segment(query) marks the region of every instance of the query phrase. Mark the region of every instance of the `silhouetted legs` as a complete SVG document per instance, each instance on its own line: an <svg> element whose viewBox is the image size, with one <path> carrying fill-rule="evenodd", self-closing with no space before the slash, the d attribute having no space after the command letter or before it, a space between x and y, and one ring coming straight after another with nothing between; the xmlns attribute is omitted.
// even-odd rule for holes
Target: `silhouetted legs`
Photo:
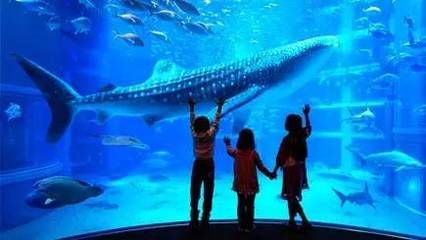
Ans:
<svg viewBox="0 0 426 240"><path fill-rule="evenodd" d="M254 204L255 196L253 193L252 195L238 194L238 205L237 212L240 229L245 230L249 230L253 229L254 215Z"/></svg>
<svg viewBox="0 0 426 240"><path fill-rule="evenodd" d="M289 227L292 228L296 227L295 218L298 213L301 218L303 223L304 228L305 227L310 227L310 224L308 220L300 203L297 198L293 197L289 197L288 200L289 221Z"/></svg>
<svg viewBox="0 0 426 240"><path fill-rule="evenodd" d="M209 221L210 216L210 212L212 208L212 201L214 189L214 165L212 159L198 159L194 161L192 172L190 192L191 198L190 207L191 205L191 209L190 218L191 216L190 225L195 228L198 224L198 214L199 216L198 203L200 198L201 188L201 184L204 184L204 198L202 220L202 225L207 225Z"/></svg>

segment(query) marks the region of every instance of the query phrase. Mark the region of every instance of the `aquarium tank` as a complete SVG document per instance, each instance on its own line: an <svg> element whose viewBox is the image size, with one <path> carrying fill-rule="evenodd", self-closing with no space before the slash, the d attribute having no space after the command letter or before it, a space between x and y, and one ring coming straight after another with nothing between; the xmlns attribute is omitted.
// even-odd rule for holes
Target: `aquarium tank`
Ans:
<svg viewBox="0 0 426 240"><path fill-rule="evenodd" d="M116 228L189 220L190 179L194 157L189 117L188 98L194 98L196 114L213 118L217 99L226 99L215 140L215 184L211 220L236 219L237 196L232 190L233 160L226 153L223 137L228 136L235 146L240 129L249 128L255 133L256 149L268 169L273 169L280 142L285 135L284 122L289 113L301 114L304 103L311 106L312 134L308 140L307 168L309 188L304 191L302 203L309 218L314 222L338 224L426 237L426 2L421 0L141 0L5 0L0 2L1 13L0 140L0 235L2 239L51 239ZM276 181L259 174L260 190L255 202L255 218L260 219L288 220L286 201L280 198L282 179L281 172Z"/></svg>

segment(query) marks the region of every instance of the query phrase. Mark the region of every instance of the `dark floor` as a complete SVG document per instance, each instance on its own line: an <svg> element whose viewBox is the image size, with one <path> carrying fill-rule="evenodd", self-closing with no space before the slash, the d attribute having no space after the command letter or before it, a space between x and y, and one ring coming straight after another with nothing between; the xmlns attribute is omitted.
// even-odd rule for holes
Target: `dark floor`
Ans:
<svg viewBox="0 0 426 240"><path fill-rule="evenodd" d="M192 239L203 240L276 240L290 239L292 240L340 240L351 239L368 240L373 239L377 240L394 239L419 239L412 236L400 235L384 232L370 232L366 229L355 228L346 228L343 226L320 224L314 224L313 228L307 231L289 231L284 224L272 221L264 221L256 223L256 229L250 233L242 233L238 232L236 223L232 221L216 221L211 224L209 230L205 232L192 232L188 230L186 223L178 223L172 224L143 226L134 228L122 229L115 230L99 233L89 234L65 239L82 240L144 240L190 240Z"/></svg>

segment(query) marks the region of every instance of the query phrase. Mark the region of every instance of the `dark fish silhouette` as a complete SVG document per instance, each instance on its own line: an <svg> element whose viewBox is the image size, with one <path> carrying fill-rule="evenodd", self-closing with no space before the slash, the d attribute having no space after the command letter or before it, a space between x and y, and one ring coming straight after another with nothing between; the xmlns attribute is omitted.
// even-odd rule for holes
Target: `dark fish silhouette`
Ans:
<svg viewBox="0 0 426 240"><path fill-rule="evenodd" d="M359 205L369 205L375 209L376 209L374 205L374 201L372 197L369 192L367 184L365 184L365 186L364 191L360 192L355 192L347 194L345 194L333 188L333 190L339 198L341 201L341 207L343 207L343 206L346 201Z"/></svg>

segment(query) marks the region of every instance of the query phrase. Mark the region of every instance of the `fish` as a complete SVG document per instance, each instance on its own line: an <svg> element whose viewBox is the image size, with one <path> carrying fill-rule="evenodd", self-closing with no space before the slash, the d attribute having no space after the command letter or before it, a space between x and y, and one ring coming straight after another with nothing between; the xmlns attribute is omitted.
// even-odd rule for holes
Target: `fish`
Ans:
<svg viewBox="0 0 426 240"><path fill-rule="evenodd" d="M223 8L222 10L221 8L221 12L225 14L228 14L232 12L230 9Z"/></svg>
<svg viewBox="0 0 426 240"><path fill-rule="evenodd" d="M161 11L153 12L152 15L157 17L162 20L167 21L176 21L174 20L178 19L178 15L173 11L169 10L159 10Z"/></svg>
<svg viewBox="0 0 426 240"><path fill-rule="evenodd" d="M46 25L50 31L54 31L58 29L60 29L61 25L61 21L59 16L52 16L46 23Z"/></svg>
<svg viewBox="0 0 426 240"><path fill-rule="evenodd" d="M152 30L150 31L149 31L152 35L165 42L170 43L170 41L166 33L160 31Z"/></svg>
<svg viewBox="0 0 426 240"><path fill-rule="evenodd" d="M189 1L183 0L173 0L173 2L177 8L183 12L196 16L200 16L200 13L195 6L188 2Z"/></svg>
<svg viewBox="0 0 426 240"><path fill-rule="evenodd" d="M8 107L6 108L4 112L6 115L8 119L8 121L10 121L14 119L20 118L22 115L23 111L22 107L18 104L16 103L10 102Z"/></svg>
<svg viewBox="0 0 426 240"><path fill-rule="evenodd" d="M57 208L72 204L80 203L91 197L97 197L103 193L103 189L98 186L95 186L83 181L66 176L55 176L43 179L37 182L33 186L34 190L26 196L26 203L29 207L46 209Z"/></svg>
<svg viewBox="0 0 426 240"><path fill-rule="evenodd" d="M364 191L360 192L352 192L354 193L345 194L333 188L332 189L341 201L341 205L339 206L343 207L346 201L357 205L368 205L376 209L374 205L374 200L369 192L367 183L365 183Z"/></svg>
<svg viewBox="0 0 426 240"><path fill-rule="evenodd" d="M270 9L280 6L278 4L274 3L270 3L266 5L265 4L264 8L269 9Z"/></svg>
<svg viewBox="0 0 426 240"><path fill-rule="evenodd" d="M198 103L198 111L206 113L213 111L215 99L221 97L228 99L223 109L222 117L257 98L265 92L279 91L281 96L291 93L309 82L308 78L299 79L293 77L312 61L319 58L325 60L339 45L339 36L319 36L257 53L251 56L228 63L222 63L190 70L183 70L179 75L168 78L156 78L154 73L148 80L136 85L124 87L117 87L112 90L99 92L83 96L76 92L70 85L32 61L17 54L13 55L19 65L36 84L42 92L49 104L52 115L51 123L47 135L47 141L52 142L58 141L68 127L74 115L81 110L95 110L101 115L103 119L118 115L143 117L148 125L152 125L162 120L186 116L187 112L187 100L191 95Z"/></svg>
<svg viewBox="0 0 426 240"><path fill-rule="evenodd" d="M361 181L363 182L368 181L376 181L382 178L382 176L373 174L367 171L361 170L349 170L351 171L340 169L332 169L326 168L324 169L319 171L315 171L316 174L321 177L329 179L335 179L344 182L356 182Z"/></svg>
<svg viewBox="0 0 426 240"><path fill-rule="evenodd" d="M130 0L120 0L121 5L122 5L133 10L144 11L148 11L151 13L158 9L159 7L159 5L154 1L148 1Z"/></svg>
<svg viewBox="0 0 426 240"><path fill-rule="evenodd" d="M394 85L400 78L400 77L394 74L390 73L386 73L374 79L370 82L369 86L371 89L382 90L387 90L391 89Z"/></svg>
<svg viewBox="0 0 426 240"><path fill-rule="evenodd" d="M415 72L426 72L426 65L424 64L414 64L410 66L410 69Z"/></svg>
<svg viewBox="0 0 426 240"><path fill-rule="evenodd" d="M377 39L387 41L389 42L394 41L394 35L381 23L373 23L375 24L370 24L368 31L371 35L372 36Z"/></svg>
<svg viewBox="0 0 426 240"><path fill-rule="evenodd" d="M343 120L344 121L348 121L353 124L362 123L364 123L369 126L374 124L376 117L369 107L366 107L368 108L364 111L360 113L356 114L354 114L350 111L352 116Z"/></svg>
<svg viewBox="0 0 426 240"><path fill-rule="evenodd" d="M86 9L96 9L96 5L90 0L79 0L79 3L83 5Z"/></svg>
<svg viewBox="0 0 426 240"><path fill-rule="evenodd" d="M356 18L355 22L354 22L357 28L363 28L368 27L370 20L366 17L361 17L357 19Z"/></svg>
<svg viewBox="0 0 426 240"><path fill-rule="evenodd" d="M387 64L392 67L401 68L402 68L415 64L417 61L416 57L409 53L403 52L399 53L395 54L397 55L392 55L387 58Z"/></svg>
<svg viewBox="0 0 426 240"><path fill-rule="evenodd" d="M165 150L159 150L154 152L153 152L150 154L151 158L155 158L168 159L173 158L173 153L172 155L169 151Z"/></svg>
<svg viewBox="0 0 426 240"><path fill-rule="evenodd" d="M131 13L125 13L123 14L118 14L117 17L122 20L128 23L135 25L142 25L143 23L142 19L135 15Z"/></svg>
<svg viewBox="0 0 426 240"><path fill-rule="evenodd" d="M92 23L90 19L86 17L82 16L81 16L70 21L74 29L74 33L75 35L80 34L87 34L90 32Z"/></svg>
<svg viewBox="0 0 426 240"><path fill-rule="evenodd" d="M95 137L100 138L103 145L108 146L125 146L137 148L145 150L147 150L151 148L146 144L139 140L138 138L130 136L121 136L107 135L103 135L99 136L93 135Z"/></svg>
<svg viewBox="0 0 426 240"><path fill-rule="evenodd" d="M422 169L426 167L423 163L416 159L403 152L397 151L397 150L382 152L375 153L366 155L360 152L360 150L355 148L347 148L348 152L349 151L360 160L362 166L368 163L374 165L378 167L386 167L393 168L396 173L404 169Z"/></svg>
<svg viewBox="0 0 426 240"><path fill-rule="evenodd" d="M118 32L114 32L115 36L114 35L114 39L121 39L128 43L129 44L133 46L140 46L140 47L144 46L144 42L143 41L137 34L133 33L129 33L119 34Z"/></svg>
<svg viewBox="0 0 426 240"><path fill-rule="evenodd" d="M424 37L416 41L409 43L411 42L404 43L403 46L409 47L415 50L420 50L426 48L426 37Z"/></svg>
<svg viewBox="0 0 426 240"><path fill-rule="evenodd" d="M412 110L415 115L423 117L426 117L426 104L424 104L416 107Z"/></svg>
<svg viewBox="0 0 426 240"><path fill-rule="evenodd" d="M183 27L186 30L190 32L195 34L206 35L212 33L209 27L206 25L200 22L186 21L181 21L181 23L180 23Z"/></svg>
<svg viewBox="0 0 426 240"><path fill-rule="evenodd" d="M48 16L52 16L56 15L56 14L53 7L47 2L43 0L14 0L17 2L23 5L28 11L36 13L40 16L44 16L44 15Z"/></svg>
<svg viewBox="0 0 426 240"><path fill-rule="evenodd" d="M373 14L379 14L383 11L378 7L376 6L371 6L367 8L362 10L364 13Z"/></svg>

